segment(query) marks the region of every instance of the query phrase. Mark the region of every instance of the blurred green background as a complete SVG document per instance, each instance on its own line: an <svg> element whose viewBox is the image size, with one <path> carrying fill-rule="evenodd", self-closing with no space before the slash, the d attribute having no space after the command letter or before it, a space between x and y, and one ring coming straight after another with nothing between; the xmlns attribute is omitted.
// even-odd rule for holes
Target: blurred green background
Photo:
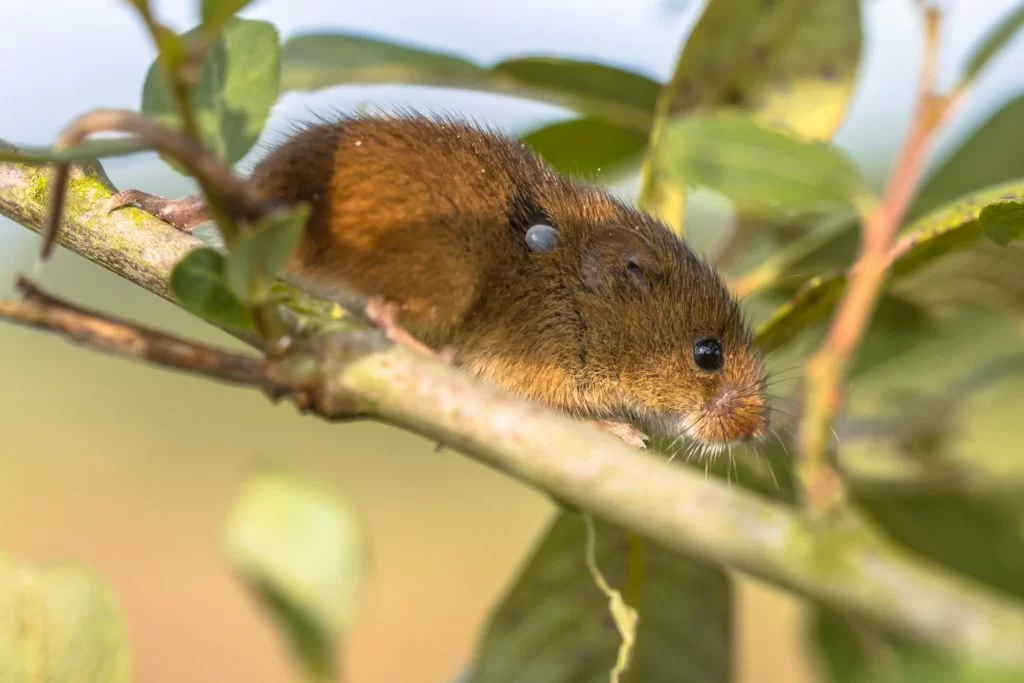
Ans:
<svg viewBox="0 0 1024 683"><path fill-rule="evenodd" d="M544 497L448 449L436 454L431 442L373 423L333 426L297 416L290 406L274 407L258 395L117 360L70 346L55 337L4 325L0 330L0 547L26 559L76 558L93 566L115 587L129 623L137 681L294 681L285 646L225 563L221 544L224 519L242 478L254 464L271 461L326 482L352 500L369 534L374 565L358 626L346 639L345 666L349 681L450 681L471 655L477 633L554 509ZM520 2L489 8L452 0L421 8L408 1L349 8L308 1L267 0L245 14L275 21L286 35L297 28L360 28L489 57L530 50L609 58L664 78L681 40L704 4L692 1L670 11L661 3ZM138 92L152 53L134 19L118 3L41 0L0 7L0 58L9 66L0 77L8 100L0 114L0 138L23 144L46 144L74 114L95 106L138 106ZM876 185L903 131L911 94L903 91L916 66L915 41L907 39L910 1L879 0L867 3L868 53L857 103L838 140L875 176ZM979 313L946 321L934 341L871 371L854 387L853 404L862 413L886 413L892 389L940 389L969 368L1021 348L1014 321ZM428 109L464 112L514 131L566 116L560 109L487 96L412 88L356 88L303 97L288 95L274 111L269 136L296 118L364 104L408 103ZM807 664L800 655L799 609L791 599L745 580L741 585L738 648L740 680L751 683L808 681ZM228 337L73 255L61 250L40 278L44 286L77 302L210 342L235 345ZM954 441L955 458L984 456L996 477L1017 474L1024 426L1015 418L1024 402L1024 381L1008 378L971 398ZM935 159L1024 86L1017 67L1023 54L1018 40L979 86L970 108L943 140ZM105 165L115 184L175 196L192 189L149 154ZM956 56L1012 3L975 0L954 10L945 67L951 73ZM30 271L37 238L26 230L0 218L0 293L9 294L15 274ZM194 3L176 0L155 4L175 25L186 29L194 19ZM868 471L885 474L887 459L867 443L851 450L851 459ZM64 45L64 58L45 52L36 62L22 55L44 39ZM68 71L68 53L78 68Z"/></svg>

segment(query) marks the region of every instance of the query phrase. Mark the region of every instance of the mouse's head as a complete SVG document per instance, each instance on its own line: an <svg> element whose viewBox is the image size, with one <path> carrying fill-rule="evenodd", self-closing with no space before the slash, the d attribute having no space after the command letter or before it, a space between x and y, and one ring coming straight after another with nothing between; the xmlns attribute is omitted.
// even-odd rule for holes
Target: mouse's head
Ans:
<svg viewBox="0 0 1024 683"><path fill-rule="evenodd" d="M743 319L738 305L714 268L696 256L680 239L648 216L630 211L613 221L603 221L579 233L578 308L582 322L583 343L589 364L612 386L622 409L651 432L675 437L685 435L715 450L737 442L763 439L768 429L768 402L765 394L766 370Z"/></svg>

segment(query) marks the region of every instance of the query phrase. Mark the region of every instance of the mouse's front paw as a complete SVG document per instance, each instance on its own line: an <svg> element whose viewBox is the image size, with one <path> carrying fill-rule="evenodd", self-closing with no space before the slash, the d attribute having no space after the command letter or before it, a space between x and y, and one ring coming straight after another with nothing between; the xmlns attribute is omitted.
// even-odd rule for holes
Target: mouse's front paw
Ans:
<svg viewBox="0 0 1024 683"><path fill-rule="evenodd" d="M436 351L427 346L417 339L402 326L398 319L400 307L395 303L380 297L370 297L365 306L365 313L369 321L384 333L387 338L392 342L437 358L448 365L454 361L455 354L454 349L446 347Z"/></svg>
<svg viewBox="0 0 1024 683"><path fill-rule="evenodd" d="M600 421L596 423L600 428L610 432L624 441L628 445L638 448L645 449L648 436L632 424L623 422L607 421Z"/></svg>

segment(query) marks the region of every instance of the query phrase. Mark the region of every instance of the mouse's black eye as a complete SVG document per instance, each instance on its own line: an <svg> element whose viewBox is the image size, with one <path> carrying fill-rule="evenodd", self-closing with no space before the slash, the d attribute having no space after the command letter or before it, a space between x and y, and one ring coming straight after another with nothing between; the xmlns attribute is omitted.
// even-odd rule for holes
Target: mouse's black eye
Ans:
<svg viewBox="0 0 1024 683"><path fill-rule="evenodd" d="M557 244L558 238L558 233L556 229L549 225L543 224L538 224L530 227L525 234L526 243L531 252L544 252L550 250Z"/></svg>
<svg viewBox="0 0 1024 683"><path fill-rule="evenodd" d="M721 345L716 339L705 339L697 342L694 346L694 360L698 367L704 370L711 371L721 369L723 362L723 354Z"/></svg>

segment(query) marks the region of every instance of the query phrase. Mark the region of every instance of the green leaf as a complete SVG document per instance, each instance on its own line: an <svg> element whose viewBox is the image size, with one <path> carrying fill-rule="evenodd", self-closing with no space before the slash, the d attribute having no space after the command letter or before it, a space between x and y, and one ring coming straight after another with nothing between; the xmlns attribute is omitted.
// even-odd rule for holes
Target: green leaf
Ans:
<svg viewBox="0 0 1024 683"><path fill-rule="evenodd" d="M257 222L249 233L243 233L232 247L226 263L225 280L230 291L241 301L248 304L262 303L268 297L272 280L283 270L295 252L301 240L311 207L305 202L293 207L277 209Z"/></svg>
<svg viewBox="0 0 1024 683"><path fill-rule="evenodd" d="M176 265L172 273L170 284L172 292L186 310L214 324L241 331L255 331L255 326L249 309L231 293L225 282L227 262L222 255L210 248L200 248L190 252Z"/></svg>
<svg viewBox="0 0 1024 683"><path fill-rule="evenodd" d="M1013 241L1024 237L1024 201L1015 200L998 202L985 206L982 210L979 217L983 234L995 243L1003 247L1007 246Z"/></svg>
<svg viewBox="0 0 1024 683"><path fill-rule="evenodd" d="M1021 534L1022 510L1018 501L999 498L977 499L952 491L937 491L915 486L894 485L886 486L877 485L853 492L856 504L895 541L953 571L965 574L1013 596L1024 597L1024 538Z"/></svg>
<svg viewBox="0 0 1024 683"><path fill-rule="evenodd" d="M936 329L932 313L923 305L905 296L900 296L884 292L878 303L869 328L857 351L850 372L852 377L872 370L903 355L934 336Z"/></svg>
<svg viewBox="0 0 1024 683"><path fill-rule="evenodd" d="M987 64L1011 39L1024 24L1024 4L1021 4L1017 9L1009 13L994 27L988 32L970 58L961 80L962 84L974 79Z"/></svg>
<svg viewBox="0 0 1024 683"><path fill-rule="evenodd" d="M555 169L566 174L586 178L612 173L641 158L647 145L647 136L617 125L590 118L581 118L562 122L537 129L523 136L521 140Z"/></svg>
<svg viewBox="0 0 1024 683"><path fill-rule="evenodd" d="M902 657L880 670L872 668L853 678L851 683L1017 683L1024 675L1024 671L997 670L936 655L929 657L922 655L915 657Z"/></svg>
<svg viewBox="0 0 1024 683"><path fill-rule="evenodd" d="M43 681L74 681L78 683L129 683L131 668L125 628L116 599L104 583L92 572L75 565L33 565L17 563L0 555L0 679L5 683L37 683Z"/></svg>
<svg viewBox="0 0 1024 683"><path fill-rule="evenodd" d="M799 289L794 297L782 305L764 322L758 326L755 336L756 344L766 353L780 348L791 341L807 328L827 317L841 298L846 282L846 273L839 273L811 278Z"/></svg>
<svg viewBox="0 0 1024 683"><path fill-rule="evenodd" d="M561 683L565 681L605 683L616 660L620 638L611 618L608 598L596 587L585 563L586 529L580 514L564 512L554 521L508 594L492 616L477 650L472 683ZM664 549L611 524L595 521L597 566L613 589L621 591L627 604L639 611L639 630L630 667L622 678L624 682L723 683L731 680L731 586L725 571Z"/></svg>
<svg viewBox="0 0 1024 683"><path fill-rule="evenodd" d="M925 179L908 212L908 217L914 219L966 194L1019 178L1024 178L1024 155L1019 152L1024 146L1024 95L1012 100L980 125Z"/></svg>
<svg viewBox="0 0 1024 683"><path fill-rule="evenodd" d="M198 79L193 89L194 106L202 144L230 165L236 163L251 149L260 135L278 93L280 70L280 48L277 31L271 23L234 18L211 45L200 66ZM180 127L178 112L159 64L154 63L147 74L142 95L142 111L164 124L176 128ZM190 43L200 35L201 26L184 34L183 39Z"/></svg>
<svg viewBox="0 0 1024 683"><path fill-rule="evenodd" d="M853 93L860 66L862 35L860 0L710 0L679 54L674 72L659 98L651 145L655 156L663 145L663 127L669 119L702 111L729 109L745 111L762 124L783 129L803 139L830 140L845 117ZM642 203L681 231L686 193L650 159L644 166L641 195Z"/></svg>
<svg viewBox="0 0 1024 683"><path fill-rule="evenodd" d="M507 60L489 67L455 54L363 35L336 33L311 33L290 38L283 47L282 90L311 90L346 84L368 83L375 84L387 83L434 86L499 93L532 98L565 106L578 112L647 134L660 84L650 78L616 67L555 57L530 56Z"/></svg>
<svg viewBox="0 0 1024 683"><path fill-rule="evenodd" d="M660 151L659 166L680 182L717 191L727 197L745 214L779 215L791 212L813 211L854 206L866 196L867 191L857 167L839 150L826 144L804 141L785 133L761 126L747 116L722 112L689 116L668 122Z"/></svg>
<svg viewBox="0 0 1024 683"><path fill-rule="evenodd" d="M253 2L253 0L201 0L201 20L204 32L208 35L214 35L222 29L240 11Z"/></svg>
<svg viewBox="0 0 1024 683"><path fill-rule="evenodd" d="M907 276L943 257L975 246L983 238L980 217L984 208L995 203L1010 203L1024 199L1024 184L1018 182L995 187L952 203L915 222L902 233L906 240L906 248L892 266L890 280ZM834 273L811 278L797 292L795 296L781 306L756 330L757 344L766 351L777 349L795 338L800 332L830 315L842 294L846 281L846 273Z"/></svg>
<svg viewBox="0 0 1024 683"><path fill-rule="evenodd" d="M282 472L265 469L252 474L245 483L232 509L226 532L227 551L234 566L289 639L302 666L315 679L334 677L337 644L342 632L352 621L365 568L363 540L359 525L345 502L337 496L310 482Z"/></svg>
<svg viewBox="0 0 1024 683"><path fill-rule="evenodd" d="M526 56L500 62L493 67L492 72L511 76L514 82L534 93L557 95L551 101L562 103L585 114L626 125L626 121L633 120L634 130L647 134L661 85L652 79L630 71L608 65L549 56Z"/></svg>
<svg viewBox="0 0 1024 683"><path fill-rule="evenodd" d="M860 623L853 623L850 618L827 607L819 606L813 612L809 620L810 637L814 662L819 670L818 680L830 683L852 683L858 675L872 664L872 651L868 649L869 643L865 643L863 635L856 631L865 627ZM871 638L870 646L876 648L882 645Z"/></svg>
<svg viewBox="0 0 1024 683"><path fill-rule="evenodd" d="M821 683L1007 683L1019 679L1021 672L1000 671L980 668L966 661L962 661L933 652L896 637L880 627L872 627L865 621L842 615L828 608L818 606L811 618L813 649Z"/></svg>
<svg viewBox="0 0 1024 683"><path fill-rule="evenodd" d="M150 145L144 141L133 139L103 139L86 141L70 149L60 150L51 147L19 148L0 143L0 161L32 164L71 163L95 160L101 158L130 155L150 150Z"/></svg>

